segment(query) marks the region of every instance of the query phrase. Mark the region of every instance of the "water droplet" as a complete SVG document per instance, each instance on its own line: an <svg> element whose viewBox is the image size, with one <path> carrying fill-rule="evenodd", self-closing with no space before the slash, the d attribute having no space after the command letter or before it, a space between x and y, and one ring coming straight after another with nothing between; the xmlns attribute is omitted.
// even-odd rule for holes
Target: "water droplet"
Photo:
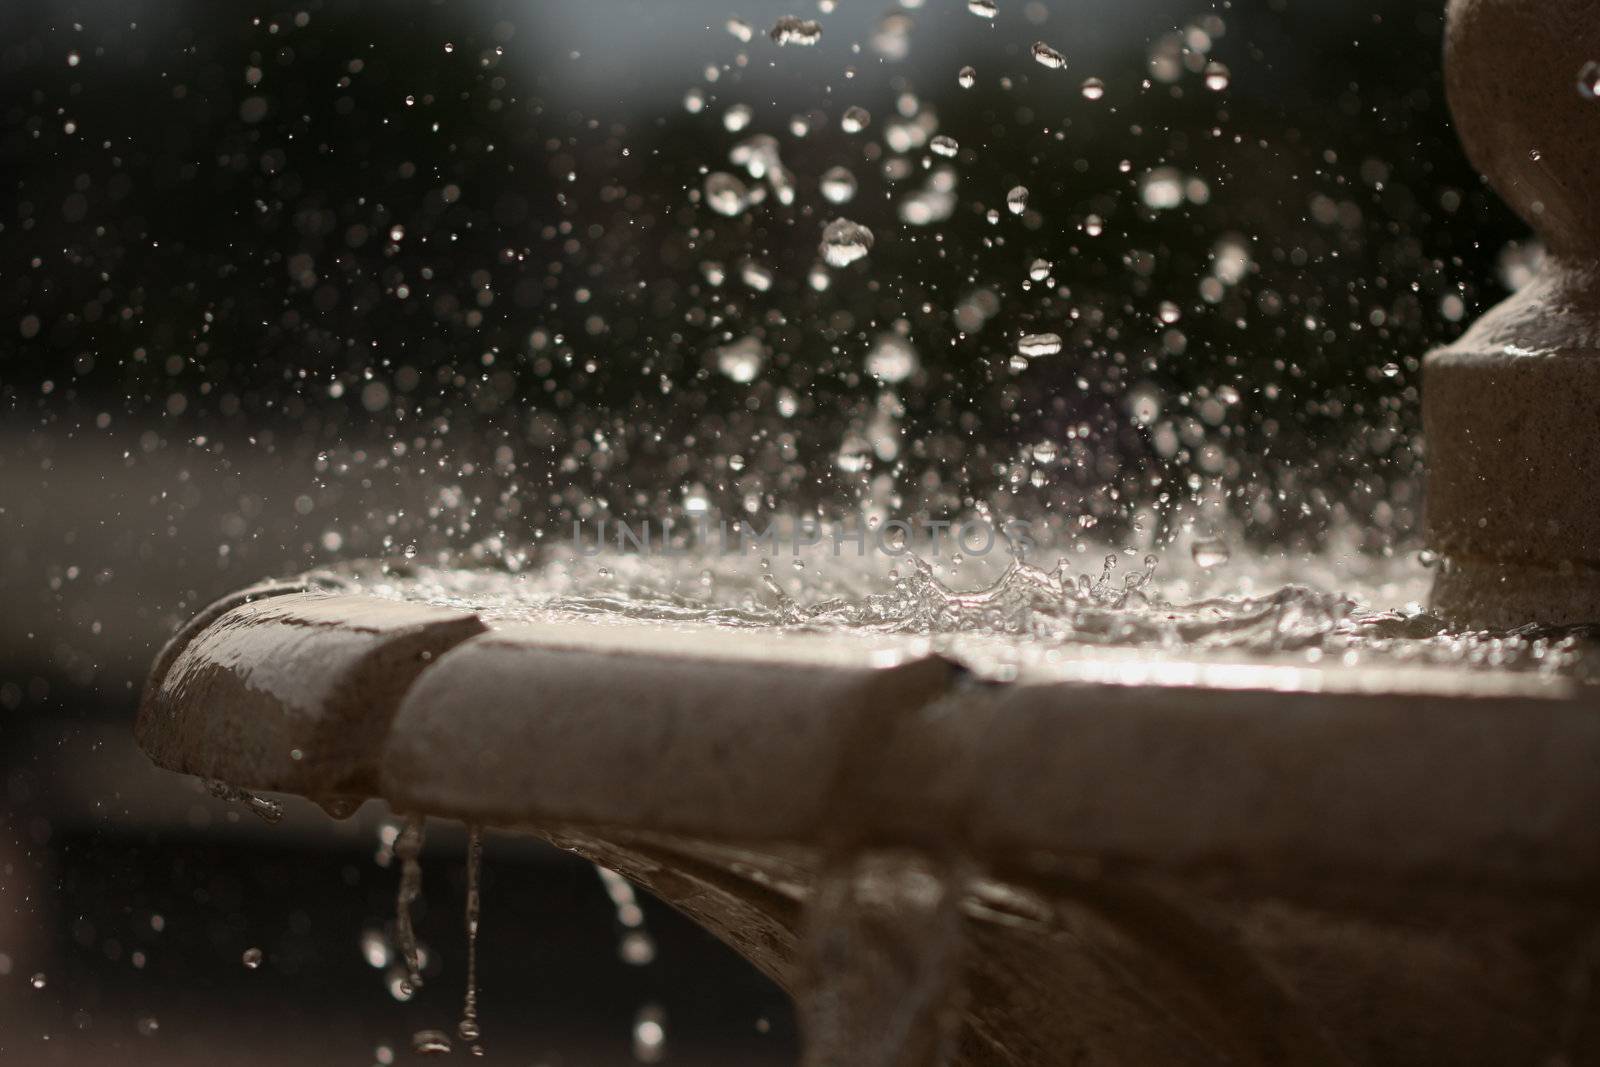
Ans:
<svg viewBox="0 0 1600 1067"><path fill-rule="evenodd" d="M747 43L752 40L754 31L752 26L744 20L738 17L730 17L725 23L725 28L728 33L740 41Z"/></svg>
<svg viewBox="0 0 1600 1067"><path fill-rule="evenodd" d="M1066 57L1060 52L1043 41L1036 41L1032 46L1031 52L1035 60L1041 65L1051 69L1063 69L1067 64Z"/></svg>
<svg viewBox="0 0 1600 1067"><path fill-rule="evenodd" d="M664 1010L657 1004L646 1004L638 1011L633 1028L633 1056L639 1063L657 1063L664 1057L666 1035L665 1026L666 1018Z"/></svg>
<svg viewBox="0 0 1600 1067"><path fill-rule="evenodd" d="M731 106L723 114L723 125L727 131L736 133L745 129L753 119L753 110L746 104L736 104Z"/></svg>
<svg viewBox="0 0 1600 1067"><path fill-rule="evenodd" d="M242 953L241 960L243 964L247 969L254 970L259 968L263 960L263 953L261 949L256 947L252 947L247 949Z"/></svg>
<svg viewBox="0 0 1600 1067"><path fill-rule="evenodd" d="M1231 81L1231 75L1227 66L1218 61L1212 61L1207 64L1204 73L1204 84L1210 91L1221 91L1227 89Z"/></svg>
<svg viewBox="0 0 1600 1067"><path fill-rule="evenodd" d="M1044 281L1049 275L1053 267L1052 261L1042 258L1036 258L1031 263L1028 272L1029 278L1036 282Z"/></svg>
<svg viewBox="0 0 1600 1067"><path fill-rule="evenodd" d="M1029 190L1024 186L1018 185L1010 189L1006 198L1007 207L1011 214L1020 215L1024 213L1028 204Z"/></svg>
<svg viewBox="0 0 1600 1067"><path fill-rule="evenodd" d="M957 80L960 87L964 89L970 89L975 85L977 71L970 65L964 66L958 71Z"/></svg>
<svg viewBox="0 0 1600 1067"><path fill-rule="evenodd" d="M717 367L720 373L731 380L742 384L751 382L758 376L765 361L765 348L754 336L747 336L720 347L716 350Z"/></svg>
<svg viewBox="0 0 1600 1067"><path fill-rule="evenodd" d="M1536 162L1542 160L1542 152L1537 147L1529 151L1528 155L1530 160Z"/></svg>
<svg viewBox="0 0 1600 1067"><path fill-rule="evenodd" d="M704 181L704 195L707 205L719 214L732 218L742 213L748 205L748 188L737 176L723 171L717 171L707 175Z"/></svg>
<svg viewBox="0 0 1600 1067"><path fill-rule="evenodd" d="M771 270L761 264L747 260L740 265L740 279L749 288L758 292L765 292L771 289L775 279Z"/></svg>
<svg viewBox="0 0 1600 1067"><path fill-rule="evenodd" d="M780 16L769 32L771 39L781 46L795 45L804 46L814 46L821 39L821 26L818 21L805 19L792 15Z"/></svg>
<svg viewBox="0 0 1600 1067"><path fill-rule="evenodd" d="M81 60L81 56L79 52L75 50L67 53L67 63L69 67L77 67Z"/></svg>
<svg viewBox="0 0 1600 1067"><path fill-rule="evenodd" d="M865 108L855 105L846 108L842 115L840 122L841 129L846 133L851 134L859 133L871 123L871 115Z"/></svg>
<svg viewBox="0 0 1600 1067"><path fill-rule="evenodd" d="M1600 99L1600 61L1591 60L1579 71L1577 85L1580 95L1586 99L1591 100Z"/></svg>
<svg viewBox="0 0 1600 1067"><path fill-rule="evenodd" d="M622 932L618 945L618 954L623 961L634 966L645 966L655 959L656 951L655 942L644 926L644 913L638 902L632 885L624 877L609 869L596 865L595 869L614 906L618 925Z"/></svg>
<svg viewBox="0 0 1600 1067"><path fill-rule="evenodd" d="M879 380L890 383L898 383L908 378L918 369L919 361L917 351L904 337L894 332L884 332L877 337L868 352L865 364L868 373Z"/></svg>
<svg viewBox="0 0 1600 1067"><path fill-rule="evenodd" d="M998 10L996 0L968 0L967 6L970 13L982 18L993 19L997 16Z"/></svg>
<svg viewBox="0 0 1600 1067"><path fill-rule="evenodd" d="M704 91L697 87L693 87L686 91L684 98L683 105L686 111L691 114L700 114L706 106L706 97Z"/></svg>
<svg viewBox="0 0 1600 1067"><path fill-rule="evenodd" d="M857 191L857 181L852 172L844 166L835 166L824 172L820 180L820 188L823 195L829 202L836 204L846 203L854 197Z"/></svg>
<svg viewBox="0 0 1600 1067"><path fill-rule="evenodd" d="M415 1032L412 1038L412 1048L414 1053L418 1055L432 1055L447 1054L451 1052L453 1047L450 1037L444 1031L435 1029L426 1029Z"/></svg>
<svg viewBox="0 0 1600 1067"><path fill-rule="evenodd" d="M1026 335L1019 339L1017 349L1019 354L1030 359L1058 354L1063 348L1062 338L1057 334L1047 332Z"/></svg>
<svg viewBox="0 0 1600 1067"><path fill-rule="evenodd" d="M931 140L929 144L930 149L937 154L947 157L955 157L959 151L959 143L952 137L945 135L936 135Z"/></svg>
<svg viewBox="0 0 1600 1067"><path fill-rule="evenodd" d="M41 990L45 988L47 983L47 976L42 972L37 972L30 977L29 983L34 990Z"/></svg>
<svg viewBox="0 0 1600 1067"><path fill-rule="evenodd" d="M874 244L874 236L870 229L849 219L841 218L831 221L824 229L820 248L823 257L830 266L844 267L866 256Z"/></svg>
<svg viewBox="0 0 1600 1067"><path fill-rule="evenodd" d="M1081 87L1081 93L1084 98L1091 101L1097 101L1103 98L1105 94L1105 84L1103 80L1097 77L1089 77L1084 80Z"/></svg>
<svg viewBox="0 0 1600 1067"><path fill-rule="evenodd" d="M1140 196L1145 205L1156 210L1169 210L1180 206L1184 201L1183 175L1173 167L1157 167L1143 176L1140 185Z"/></svg>
<svg viewBox="0 0 1600 1067"><path fill-rule="evenodd" d="M1211 570L1227 564L1231 557L1231 548L1226 541L1219 538L1204 538L1195 541L1191 548L1191 556L1195 564L1204 570Z"/></svg>
<svg viewBox="0 0 1600 1067"><path fill-rule="evenodd" d="M143 1037L155 1037L159 1030L159 1020L153 1016L144 1016L137 1019L136 1024L136 1032Z"/></svg>

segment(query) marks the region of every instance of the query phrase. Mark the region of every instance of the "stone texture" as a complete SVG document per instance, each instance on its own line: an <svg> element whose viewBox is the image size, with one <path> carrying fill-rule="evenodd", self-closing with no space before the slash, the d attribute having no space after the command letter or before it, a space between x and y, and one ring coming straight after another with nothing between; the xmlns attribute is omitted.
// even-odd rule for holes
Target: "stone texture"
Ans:
<svg viewBox="0 0 1600 1067"><path fill-rule="evenodd" d="M375 795L379 749L400 699L423 668L448 649L485 628L476 614L364 597L323 593L291 585L253 589L208 608L170 643L157 662L140 709L135 731L142 748L161 766L247 788L297 793L319 799Z"/></svg>
<svg viewBox="0 0 1600 1067"><path fill-rule="evenodd" d="M1551 253L1536 280L1488 313L1455 344L1426 357L1423 395L1428 461L1427 537L1447 563L1437 579L1434 608L1459 625L1509 627L1531 622L1562 623L1600 621L1600 499L1590 484L1600 468L1600 294L1595 257L1600 245L1600 200L1593 196L1590 162L1600 145L1600 101L1579 92L1579 72L1600 57L1600 23L1589 0L1452 0L1447 17L1446 82L1458 130L1470 157L1495 188L1539 234Z"/></svg>

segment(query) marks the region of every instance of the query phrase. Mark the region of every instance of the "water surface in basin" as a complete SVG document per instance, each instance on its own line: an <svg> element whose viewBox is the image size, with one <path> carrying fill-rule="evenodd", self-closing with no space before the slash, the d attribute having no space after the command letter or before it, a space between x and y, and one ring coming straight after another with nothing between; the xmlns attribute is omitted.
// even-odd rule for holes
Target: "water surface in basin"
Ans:
<svg viewBox="0 0 1600 1067"><path fill-rule="evenodd" d="M994 676L1064 658L1125 663L1167 659L1298 664L1337 667L1420 665L1555 676L1588 682L1597 677L1593 627L1525 627L1512 631L1454 631L1422 607L1431 573L1417 558L1330 551L1314 555L1231 553L1214 539L1169 562L1145 551L1087 549L1044 561L1016 549L968 558L905 548L892 556L809 553L756 556L694 552L678 555L548 553L544 563L516 569L366 562L316 573L338 589L475 610L494 626L526 621L611 622L798 633L902 635L926 639L928 646Z"/></svg>

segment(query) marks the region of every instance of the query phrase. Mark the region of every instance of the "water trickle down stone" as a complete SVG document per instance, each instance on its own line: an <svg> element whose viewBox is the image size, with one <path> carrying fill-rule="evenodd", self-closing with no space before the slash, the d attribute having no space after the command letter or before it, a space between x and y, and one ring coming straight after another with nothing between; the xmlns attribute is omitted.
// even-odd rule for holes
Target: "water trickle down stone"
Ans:
<svg viewBox="0 0 1600 1067"><path fill-rule="evenodd" d="M468 1042L471 1053L481 1057L484 1053L478 1014L477 953L481 897L480 880L482 861L482 829L476 825L469 825L466 860L466 888L465 925L467 937L467 972L462 1014L457 1031L462 1040Z"/></svg>
<svg viewBox="0 0 1600 1067"><path fill-rule="evenodd" d="M807 910L800 1012L806 1043L801 1067L923 1067L944 1062L959 1019L963 947L959 910L964 881L947 866L915 853L879 851L848 857L823 875Z"/></svg>
<svg viewBox="0 0 1600 1067"><path fill-rule="evenodd" d="M644 966L653 961L656 953L656 946L644 923L644 914L631 883L612 870L596 865L595 869L615 909L619 932L618 955L624 962L634 966Z"/></svg>
<svg viewBox="0 0 1600 1067"><path fill-rule="evenodd" d="M402 964L407 972L401 989L407 998L422 986L420 953L412 916L412 906L420 896L422 880L420 858L425 836L425 821L423 816L408 816L395 842L394 853L401 861L401 873L397 896L396 919L396 938Z"/></svg>
<svg viewBox="0 0 1600 1067"><path fill-rule="evenodd" d="M283 818L283 809L280 803L256 795L247 791L215 779L207 779L204 784L208 793L218 799L242 804L254 814L270 824L277 824Z"/></svg>

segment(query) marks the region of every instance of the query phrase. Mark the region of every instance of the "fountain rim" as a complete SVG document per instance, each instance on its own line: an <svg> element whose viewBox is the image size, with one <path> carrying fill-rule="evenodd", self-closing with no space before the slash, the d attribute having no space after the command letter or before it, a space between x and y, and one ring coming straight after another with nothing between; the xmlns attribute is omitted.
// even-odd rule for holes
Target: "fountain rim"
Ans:
<svg viewBox="0 0 1600 1067"><path fill-rule="evenodd" d="M774 643L723 631L694 655L708 635L648 636L649 628L535 624L490 626L470 611L382 602L300 581L244 589L201 612L157 659L139 714L139 743L158 765L248 788L326 798L382 797L397 809L510 828L621 828L723 843L837 848L868 842L962 851L997 863L1047 866L1069 855L1188 870L1217 864L1295 875L1334 872L1552 885L1599 881L1600 710L1581 687L1506 676L1486 693L1481 677L1436 670L1349 671L1276 665L1081 660L1005 682L986 680L921 644L837 641ZM334 773L319 758L330 737L366 739L364 751L336 753ZM372 677L390 687L372 698Z"/></svg>

